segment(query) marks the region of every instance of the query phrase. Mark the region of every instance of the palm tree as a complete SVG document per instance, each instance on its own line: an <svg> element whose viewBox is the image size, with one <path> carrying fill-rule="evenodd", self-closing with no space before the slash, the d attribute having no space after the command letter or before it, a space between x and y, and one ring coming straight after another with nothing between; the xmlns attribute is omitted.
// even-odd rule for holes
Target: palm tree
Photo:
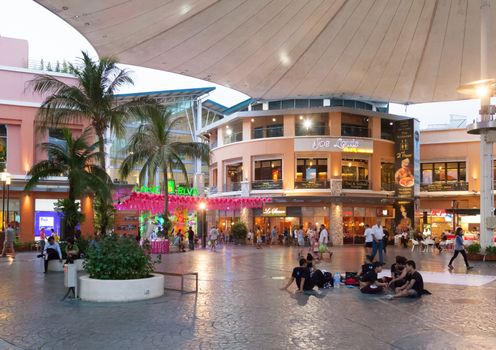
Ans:
<svg viewBox="0 0 496 350"><path fill-rule="evenodd" d="M140 183L145 183L147 174L155 174L160 171L163 176L164 208L164 218L168 223L168 193L167 186L169 178L169 173L173 174L173 169L180 169L188 182L188 178L186 168L183 162L183 157L187 156L204 160L208 160L209 149L206 144L199 142L178 142L173 132L181 122L185 120L186 116L173 117L170 111L164 106L149 106L141 110L141 123L135 132L131 137L125 151L128 155L123 162L120 169L120 174L125 179L135 167L142 167L139 175Z"/></svg>
<svg viewBox="0 0 496 350"><path fill-rule="evenodd" d="M80 207L76 203L76 199L81 198L84 194L97 193L103 198L109 198L111 180L104 168L101 167L98 162L101 156L99 151L100 141L89 145L88 141L92 135L92 129L86 128L79 137L73 137L70 130L66 129L62 129L62 143L47 142L40 145L41 149L48 153L48 160L44 160L34 165L28 173L31 178L25 186L25 190L29 190L39 182L51 176L67 176L69 185L68 198L58 204L63 207L64 213L64 233L67 237L73 235L77 221L81 219L80 215L77 210Z"/></svg>
<svg viewBox="0 0 496 350"><path fill-rule="evenodd" d="M116 60L111 57L104 57L97 61L93 60L86 52L82 52L81 65L68 64L68 71L76 77L77 81L75 85L70 85L50 75L42 75L30 81L29 84L35 92L47 96L37 114L36 119L37 127L42 131L76 122L86 122L90 124L99 141L100 162L102 167L106 169L105 150L105 133L108 128L119 137L124 134L126 123L133 108L143 105L156 103L152 98L144 97L131 99L124 103L116 104L115 92L121 87L134 84L128 70L119 68Z"/></svg>

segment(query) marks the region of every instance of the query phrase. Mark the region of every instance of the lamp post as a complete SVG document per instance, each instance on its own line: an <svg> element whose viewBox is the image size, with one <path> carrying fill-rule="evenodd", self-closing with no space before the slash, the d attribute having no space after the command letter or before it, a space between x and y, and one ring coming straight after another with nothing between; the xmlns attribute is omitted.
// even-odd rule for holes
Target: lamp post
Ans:
<svg viewBox="0 0 496 350"><path fill-rule="evenodd" d="M6 210L7 216L7 227L9 223L9 208L10 196L10 192L11 178L10 174L9 174L6 180L7 190L7 206Z"/></svg>
<svg viewBox="0 0 496 350"><path fill-rule="evenodd" d="M459 93L473 97L477 96L481 99L480 118L467 126L467 133L481 136L480 148L480 243L483 249L493 245L493 233L496 226L496 218L494 215L494 188L493 165L493 145L496 141L496 122L493 117L496 112L496 106L490 105L490 98L496 93L496 81L493 79L486 79L468 83L461 86L457 89Z"/></svg>
<svg viewBox="0 0 496 350"><path fill-rule="evenodd" d="M3 185L2 198L2 232L5 232L5 194L7 181L10 189L10 174L5 171L0 173L0 181L1 181ZM8 212L8 207L7 210Z"/></svg>
<svg viewBox="0 0 496 350"><path fill-rule="evenodd" d="M201 214L201 226L202 244L202 248L206 248L206 235L207 231L206 218L206 209L207 211L206 203L203 201L199 203L199 210Z"/></svg>

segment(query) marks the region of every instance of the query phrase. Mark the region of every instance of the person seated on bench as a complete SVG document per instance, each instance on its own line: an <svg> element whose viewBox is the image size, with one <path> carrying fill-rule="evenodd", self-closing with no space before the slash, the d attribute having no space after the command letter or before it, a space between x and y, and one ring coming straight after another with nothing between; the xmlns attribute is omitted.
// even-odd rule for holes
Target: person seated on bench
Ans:
<svg viewBox="0 0 496 350"><path fill-rule="evenodd" d="M66 261L67 264L73 264L75 259L79 259L80 255L79 249L73 238L69 238L68 240L67 238L67 244L65 248L66 256L67 256Z"/></svg>
<svg viewBox="0 0 496 350"><path fill-rule="evenodd" d="M50 260L56 260L58 259L61 263L62 261L62 255L61 250L59 245L56 241L55 243L55 237L51 235L48 239L48 243L45 245L44 252L44 273L46 273L48 268L48 264Z"/></svg>
<svg viewBox="0 0 496 350"><path fill-rule="evenodd" d="M387 284L378 279L378 275L382 270L382 262L373 262L373 270L369 271L361 278L360 283L360 289L362 293L367 294L379 294L384 292L385 288L387 288Z"/></svg>

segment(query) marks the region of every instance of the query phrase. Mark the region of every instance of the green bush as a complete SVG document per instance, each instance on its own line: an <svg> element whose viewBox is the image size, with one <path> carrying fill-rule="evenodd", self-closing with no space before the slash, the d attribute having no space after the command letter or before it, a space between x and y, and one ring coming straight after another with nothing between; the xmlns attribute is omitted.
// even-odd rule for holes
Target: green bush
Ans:
<svg viewBox="0 0 496 350"><path fill-rule="evenodd" d="M467 250L469 254L480 254L481 250L481 245L478 243L474 243L467 247Z"/></svg>
<svg viewBox="0 0 496 350"><path fill-rule="evenodd" d="M248 230L244 222L238 221L231 226L231 231L234 238L239 242L245 242Z"/></svg>
<svg viewBox="0 0 496 350"><path fill-rule="evenodd" d="M496 255L496 246L489 246L491 247L486 247L485 252L486 255Z"/></svg>
<svg viewBox="0 0 496 350"><path fill-rule="evenodd" d="M107 235L95 244L89 247L85 255L84 270L89 273L90 278L106 280L121 280L147 278L153 271L153 265L149 257L133 238L129 237L120 237L116 235Z"/></svg>

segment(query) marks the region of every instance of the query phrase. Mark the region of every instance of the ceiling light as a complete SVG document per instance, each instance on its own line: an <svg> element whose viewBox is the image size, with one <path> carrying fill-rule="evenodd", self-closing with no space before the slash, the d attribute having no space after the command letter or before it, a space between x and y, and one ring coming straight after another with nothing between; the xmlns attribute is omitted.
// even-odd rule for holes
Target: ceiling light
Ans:
<svg viewBox="0 0 496 350"><path fill-rule="evenodd" d="M301 115L299 117L300 120L303 120L304 117Z"/></svg>
<svg viewBox="0 0 496 350"><path fill-rule="evenodd" d="M254 118L251 118L251 122L253 123L255 121Z"/></svg>
<svg viewBox="0 0 496 350"><path fill-rule="evenodd" d="M310 119L307 119L304 121L304 125L307 130L312 126L312 121Z"/></svg>
<svg viewBox="0 0 496 350"><path fill-rule="evenodd" d="M276 122L276 118L272 118L272 121L275 122Z"/></svg>

